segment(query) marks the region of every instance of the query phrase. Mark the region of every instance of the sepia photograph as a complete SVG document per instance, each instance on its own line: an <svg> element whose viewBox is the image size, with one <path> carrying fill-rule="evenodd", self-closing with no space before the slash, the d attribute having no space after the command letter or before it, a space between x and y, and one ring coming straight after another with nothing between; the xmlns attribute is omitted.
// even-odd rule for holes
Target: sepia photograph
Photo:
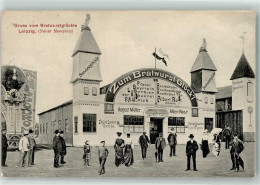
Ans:
<svg viewBox="0 0 260 185"><path fill-rule="evenodd" d="M180 11L172 10L123 10L47 11L16 11L6 10L1 12L1 133L1 176L6 177L152 177L255 177L256 164L256 12L249 10Z"/></svg>

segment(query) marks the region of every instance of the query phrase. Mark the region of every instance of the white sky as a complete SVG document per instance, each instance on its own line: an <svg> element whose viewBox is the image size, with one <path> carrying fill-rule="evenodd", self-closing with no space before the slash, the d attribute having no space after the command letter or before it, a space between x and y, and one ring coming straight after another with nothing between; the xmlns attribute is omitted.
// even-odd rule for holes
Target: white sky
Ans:
<svg viewBox="0 0 260 185"><path fill-rule="evenodd" d="M36 110L37 114L64 102L72 99L72 86L70 83L72 72L72 53L80 34L80 26L84 23L86 14L91 13L91 20L89 25L96 40L102 52L101 59L101 70L103 81L100 86L108 84L121 75L133 69L154 67L154 59L151 55L155 47L161 48L170 55L171 61L166 68L162 62L157 62L157 67L172 72L190 84L190 70L198 54L203 38L208 42L207 50L217 69L216 78L216 83L218 87L231 85L230 78L235 68L242 53L242 39L239 38L243 32L247 32L245 36L245 54L253 70L255 71L255 13L247 11L173 11L99 11L43 11L39 12L33 11L30 12L15 11L2 13L2 65L9 64L38 72ZM38 24L43 23L48 24L59 24L70 23L77 24L78 27L73 29L73 33L61 34L26 34L18 33L18 29L13 26L14 23L21 24ZM32 29L28 27L25 29Z"/></svg>

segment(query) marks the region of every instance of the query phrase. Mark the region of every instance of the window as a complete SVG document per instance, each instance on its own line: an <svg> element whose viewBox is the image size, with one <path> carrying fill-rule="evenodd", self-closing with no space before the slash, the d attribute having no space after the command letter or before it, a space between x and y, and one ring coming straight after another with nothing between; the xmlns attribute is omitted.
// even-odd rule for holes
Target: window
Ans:
<svg viewBox="0 0 260 185"><path fill-rule="evenodd" d="M252 97L253 97L253 83L252 82L248 82L247 85L247 96Z"/></svg>
<svg viewBox="0 0 260 185"><path fill-rule="evenodd" d="M214 98L211 97L210 102L212 104L214 104Z"/></svg>
<svg viewBox="0 0 260 185"><path fill-rule="evenodd" d="M144 130L144 116L138 116L124 115L124 132L143 132Z"/></svg>
<svg viewBox="0 0 260 185"><path fill-rule="evenodd" d="M110 114L108 113L113 114L114 112L114 104L106 103L105 104L105 114Z"/></svg>
<svg viewBox="0 0 260 185"><path fill-rule="evenodd" d="M43 123L43 133L45 133L45 123Z"/></svg>
<svg viewBox="0 0 260 185"><path fill-rule="evenodd" d="M97 96L97 88L96 87L92 87L92 94L93 96Z"/></svg>
<svg viewBox="0 0 260 185"><path fill-rule="evenodd" d="M198 108L192 108L192 117L198 117Z"/></svg>
<svg viewBox="0 0 260 185"><path fill-rule="evenodd" d="M68 119L65 119L65 128L64 132L67 133L68 131Z"/></svg>
<svg viewBox="0 0 260 185"><path fill-rule="evenodd" d="M61 120L59 120L58 123L58 130L62 130Z"/></svg>
<svg viewBox="0 0 260 185"><path fill-rule="evenodd" d="M56 129L56 120L52 122L52 131L53 133Z"/></svg>
<svg viewBox="0 0 260 185"><path fill-rule="evenodd" d="M205 104L208 104L208 97L205 97Z"/></svg>
<svg viewBox="0 0 260 185"><path fill-rule="evenodd" d="M96 132L96 114L83 114L83 132Z"/></svg>
<svg viewBox="0 0 260 185"><path fill-rule="evenodd" d="M168 127L169 129L173 128L175 129L177 133L185 133L185 117L168 117Z"/></svg>
<svg viewBox="0 0 260 185"><path fill-rule="evenodd" d="M40 124L40 133L42 133L42 124Z"/></svg>
<svg viewBox="0 0 260 185"><path fill-rule="evenodd" d="M46 133L48 133L48 123L46 123Z"/></svg>
<svg viewBox="0 0 260 185"><path fill-rule="evenodd" d="M78 133L78 117L76 117L78 116L74 117L74 132L77 133Z"/></svg>
<svg viewBox="0 0 260 185"><path fill-rule="evenodd" d="M89 95L89 87L84 87L84 95Z"/></svg>

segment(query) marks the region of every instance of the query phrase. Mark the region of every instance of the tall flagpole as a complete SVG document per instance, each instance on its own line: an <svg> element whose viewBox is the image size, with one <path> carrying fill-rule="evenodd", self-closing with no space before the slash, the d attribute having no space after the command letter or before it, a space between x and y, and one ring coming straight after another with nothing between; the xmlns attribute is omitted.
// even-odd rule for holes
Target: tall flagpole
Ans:
<svg viewBox="0 0 260 185"><path fill-rule="evenodd" d="M155 48L155 70L156 68L156 46Z"/></svg>
<svg viewBox="0 0 260 185"><path fill-rule="evenodd" d="M155 107L157 104L157 81L159 81L155 78L154 80L155 84ZM155 48L155 70L156 68L156 46Z"/></svg>

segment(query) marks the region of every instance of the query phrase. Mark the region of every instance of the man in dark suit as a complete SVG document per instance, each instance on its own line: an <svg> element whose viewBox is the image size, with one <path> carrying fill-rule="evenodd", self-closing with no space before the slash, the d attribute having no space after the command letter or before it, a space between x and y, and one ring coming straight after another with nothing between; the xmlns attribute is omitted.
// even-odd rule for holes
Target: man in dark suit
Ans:
<svg viewBox="0 0 260 185"><path fill-rule="evenodd" d="M8 144L6 134L6 129L3 129L2 132L2 138L1 142L2 140L1 146L2 152L1 150L2 154L1 152L2 161L1 165L2 167L6 167L8 166L4 163L6 163L7 153Z"/></svg>
<svg viewBox="0 0 260 185"><path fill-rule="evenodd" d="M61 160L61 164L65 164L67 162L64 161L64 157L66 154L66 143L63 137L63 133L65 132L61 131L60 132L60 136L59 136L61 140L62 144Z"/></svg>
<svg viewBox="0 0 260 185"><path fill-rule="evenodd" d="M158 153L158 162L164 162L163 159L163 151L166 146L166 142L164 138L161 136L163 136L162 133L159 133L159 137L156 138L155 145L156 149Z"/></svg>
<svg viewBox="0 0 260 185"><path fill-rule="evenodd" d="M59 156L62 152L63 148L62 146L62 142L59 136L60 134L58 130L55 130L54 134L55 134L54 138L53 139L54 158L54 167L57 168L59 167Z"/></svg>
<svg viewBox="0 0 260 185"><path fill-rule="evenodd" d="M223 131L223 135L225 139L225 149L229 149L229 144L231 140L232 134L231 128L230 128L228 124L227 125Z"/></svg>
<svg viewBox="0 0 260 185"><path fill-rule="evenodd" d="M241 165L244 170L244 163L242 159L239 155L244 149L244 147L243 143L239 138L238 140L238 136L235 132L234 137L234 138L232 142L230 143L231 145L230 153L232 162L232 168L229 170L234 170L239 171L239 165Z"/></svg>
<svg viewBox="0 0 260 185"><path fill-rule="evenodd" d="M138 141L141 147L143 161L146 157L146 153L148 146L150 143L150 141L147 135L146 136L146 132L144 130L143 135L140 136Z"/></svg>
<svg viewBox="0 0 260 185"><path fill-rule="evenodd" d="M194 139L193 141L194 135L192 134L190 134L189 139L190 137L190 141L187 142L186 147L187 164L187 168L186 171L190 170L190 160L192 156L193 162L193 167L194 171L198 171L196 167L196 152L198 149L198 145L196 141Z"/></svg>
<svg viewBox="0 0 260 185"><path fill-rule="evenodd" d="M34 159L36 144L33 134L34 131L31 129L30 128L28 138L29 144L29 148L30 150L28 152L28 164L29 166L34 165Z"/></svg>
<svg viewBox="0 0 260 185"><path fill-rule="evenodd" d="M177 139L177 135L174 128L173 129L172 127L171 132L168 137L167 139L170 147L170 157L175 156L176 156L176 152L175 154L176 149Z"/></svg>

